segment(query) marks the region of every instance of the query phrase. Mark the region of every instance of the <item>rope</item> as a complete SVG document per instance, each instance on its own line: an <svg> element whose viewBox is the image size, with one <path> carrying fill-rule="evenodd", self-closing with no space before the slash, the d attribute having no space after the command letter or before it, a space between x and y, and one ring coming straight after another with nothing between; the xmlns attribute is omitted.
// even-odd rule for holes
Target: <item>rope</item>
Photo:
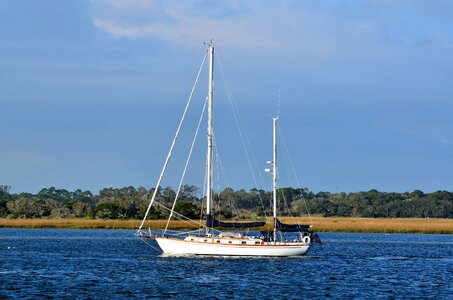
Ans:
<svg viewBox="0 0 453 300"><path fill-rule="evenodd" d="M203 59L194 83L188 100L181 119L176 132L166 159L162 169L153 194L141 224L140 225L138 230L141 230L144 224L149 212L152 205L155 200L159 187L169 161L181 128L188 110L189 106L191 102L194 91L199 79L203 66L207 56L207 52L206 52Z"/></svg>

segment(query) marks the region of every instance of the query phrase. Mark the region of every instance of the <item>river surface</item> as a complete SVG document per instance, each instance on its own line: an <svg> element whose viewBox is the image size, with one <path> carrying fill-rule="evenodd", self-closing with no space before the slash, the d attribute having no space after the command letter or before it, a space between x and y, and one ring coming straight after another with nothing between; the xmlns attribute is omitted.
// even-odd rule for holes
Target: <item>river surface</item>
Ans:
<svg viewBox="0 0 453 300"><path fill-rule="evenodd" d="M216 299L304 299L314 298L361 299L453 299L453 235L377 234L320 233L324 245L314 245L307 256L295 258L239 258L217 257L166 257L134 237L134 232L129 230L76 230L54 229L0 229L0 299L123 299L127 298Z"/></svg>

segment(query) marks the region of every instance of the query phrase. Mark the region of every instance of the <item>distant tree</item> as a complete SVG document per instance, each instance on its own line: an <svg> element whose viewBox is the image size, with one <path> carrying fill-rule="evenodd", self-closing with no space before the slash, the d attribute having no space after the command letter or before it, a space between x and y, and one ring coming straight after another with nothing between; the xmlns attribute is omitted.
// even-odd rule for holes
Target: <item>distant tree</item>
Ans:
<svg viewBox="0 0 453 300"><path fill-rule="evenodd" d="M175 206L175 211L180 214L188 218L192 219L196 219L200 217L200 212L201 214L200 208L199 206L191 202L187 201L179 201Z"/></svg>
<svg viewBox="0 0 453 300"><path fill-rule="evenodd" d="M10 199L11 196L9 192L11 187L7 185L0 185L0 199L2 199L6 200Z"/></svg>
<svg viewBox="0 0 453 300"><path fill-rule="evenodd" d="M176 196L176 192L174 191L172 187L166 187L162 190L162 194L163 202L169 205L171 205L174 201Z"/></svg>
<svg viewBox="0 0 453 300"><path fill-rule="evenodd" d="M4 218L5 217L9 214L9 211L7 205L7 200L1 199L0 200L0 217Z"/></svg>
<svg viewBox="0 0 453 300"><path fill-rule="evenodd" d="M47 217L51 215L51 211L59 204L53 200L31 199L23 198L7 202L6 205L8 210L11 214L12 217L31 218Z"/></svg>
<svg viewBox="0 0 453 300"><path fill-rule="evenodd" d="M44 188L39 191L37 195L37 198L44 200L49 199L53 199L59 202L60 202L64 203L72 201L72 196L70 192L65 189L56 189L55 187L51 187L49 188Z"/></svg>
<svg viewBox="0 0 453 300"><path fill-rule="evenodd" d="M91 192L89 191L83 191L80 189L78 189L72 193L72 200L77 201L79 201L83 203L88 204L92 206L95 204L95 198Z"/></svg>
<svg viewBox="0 0 453 300"><path fill-rule="evenodd" d="M181 187L180 196L179 194L180 199L185 200L199 200L197 197L198 190L199 190L197 186L191 185L186 184Z"/></svg>
<svg viewBox="0 0 453 300"><path fill-rule="evenodd" d="M11 199L15 199L14 200L22 198L30 199L32 198L36 198L36 196L30 193L24 192L20 192L22 193L16 194L11 195Z"/></svg>
<svg viewBox="0 0 453 300"><path fill-rule="evenodd" d="M214 215L218 216L222 219L230 219L234 217L235 216L232 211L224 208L223 208L218 211L215 212ZM200 214L200 211L199 212Z"/></svg>
<svg viewBox="0 0 453 300"><path fill-rule="evenodd" d="M0 185L0 217L6 217L8 214L8 209L6 205L7 202L11 199L11 195L9 194L10 188L10 186L4 185Z"/></svg>
<svg viewBox="0 0 453 300"><path fill-rule="evenodd" d="M380 217L390 217L453 218L453 192L439 191L424 194L420 189L412 192L396 193L379 192L375 188L366 192L338 193L322 192L314 193L305 188L297 188L286 187L278 189L278 206L287 208L286 214L297 215L303 215L307 213L329 216ZM26 193L10 194L10 186L0 185L0 217L15 217L30 218L53 217L58 218L81 217L118 218L127 219L143 217L147 209L154 189L147 189L143 187L135 188L131 186L120 188L105 188L100 190L98 195L93 195L90 191L57 189L53 187L41 189L37 194ZM241 189L237 191L228 187L214 195L214 214L223 218L236 218L253 217L272 214L272 192L261 190L253 188L248 191ZM175 210L193 218L198 218L203 208L202 204L197 196L198 188L192 185L184 185L181 189L179 200ZM172 205L176 193L171 187L159 188L157 192L155 201L168 207ZM147 218L152 219L168 217L168 210L158 204L151 207Z"/></svg>
<svg viewBox="0 0 453 300"><path fill-rule="evenodd" d="M107 203L102 203L97 206L96 209L96 216L97 218L108 219L116 219L120 218L121 219L125 217L125 213L121 207L120 207L116 204L112 202L105 202Z"/></svg>
<svg viewBox="0 0 453 300"><path fill-rule="evenodd" d="M77 218L82 217L93 217L94 215L94 210L90 205L85 203L81 201L74 201L70 203L69 203L68 207L70 210L70 215Z"/></svg>
<svg viewBox="0 0 453 300"><path fill-rule="evenodd" d="M422 198L424 197L424 193L422 191L418 190L414 190L413 192L409 194L409 197L414 198Z"/></svg>

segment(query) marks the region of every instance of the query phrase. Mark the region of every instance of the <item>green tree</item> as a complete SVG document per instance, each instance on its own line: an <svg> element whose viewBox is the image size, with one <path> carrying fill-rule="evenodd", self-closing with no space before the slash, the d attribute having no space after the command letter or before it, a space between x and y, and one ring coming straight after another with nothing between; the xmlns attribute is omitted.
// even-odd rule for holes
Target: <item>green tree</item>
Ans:
<svg viewBox="0 0 453 300"><path fill-rule="evenodd" d="M108 219L113 219L124 218L125 214L122 208L117 205L116 203L111 202L107 202L105 203L99 204L96 208L96 216L97 218Z"/></svg>
<svg viewBox="0 0 453 300"><path fill-rule="evenodd" d="M187 201L179 201L175 206L175 211L180 214L188 218L192 219L196 219L200 217L200 207L197 205L191 202Z"/></svg>

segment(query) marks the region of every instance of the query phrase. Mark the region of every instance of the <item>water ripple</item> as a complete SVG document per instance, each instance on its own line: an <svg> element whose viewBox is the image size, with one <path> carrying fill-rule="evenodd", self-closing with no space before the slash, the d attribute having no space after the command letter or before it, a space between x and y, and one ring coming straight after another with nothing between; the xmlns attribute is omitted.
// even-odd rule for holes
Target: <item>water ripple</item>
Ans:
<svg viewBox="0 0 453 300"><path fill-rule="evenodd" d="M253 299L262 298L293 299L309 298L360 299L378 298L391 299L449 299L453 291L451 280L453 273L453 235L369 234L328 233L321 235L325 244L311 248L308 256L299 258L204 257L197 256L173 257L162 255L133 237L134 231L120 230L110 231L106 230L0 229L0 298L27 299L71 298L80 299L94 298L98 299L153 298L192 299L215 298Z"/></svg>

